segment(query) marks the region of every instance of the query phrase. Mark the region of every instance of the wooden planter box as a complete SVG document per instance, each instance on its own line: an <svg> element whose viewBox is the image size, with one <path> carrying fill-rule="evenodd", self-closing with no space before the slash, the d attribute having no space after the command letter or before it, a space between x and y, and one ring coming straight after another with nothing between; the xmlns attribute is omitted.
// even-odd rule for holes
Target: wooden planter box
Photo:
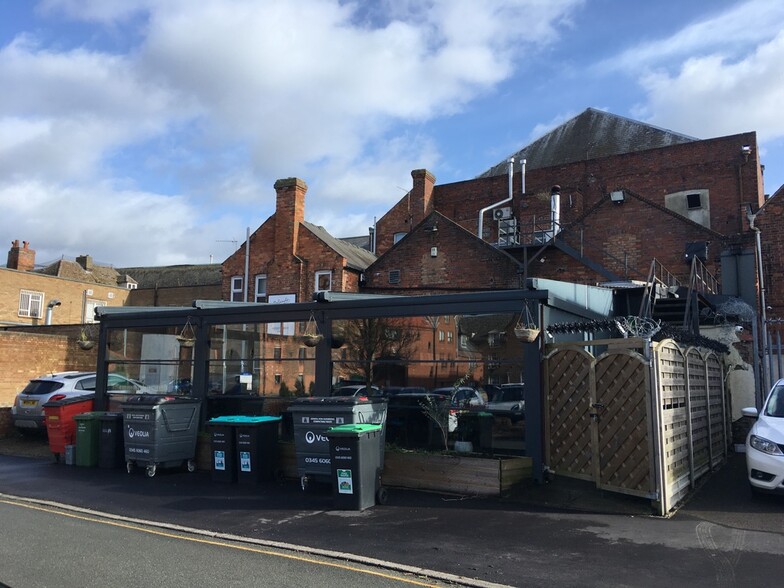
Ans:
<svg viewBox="0 0 784 588"><path fill-rule="evenodd" d="M391 452L386 451L382 483L388 486L474 495L501 495L531 476L532 468L530 457L502 457L468 456L440 454Z"/></svg>

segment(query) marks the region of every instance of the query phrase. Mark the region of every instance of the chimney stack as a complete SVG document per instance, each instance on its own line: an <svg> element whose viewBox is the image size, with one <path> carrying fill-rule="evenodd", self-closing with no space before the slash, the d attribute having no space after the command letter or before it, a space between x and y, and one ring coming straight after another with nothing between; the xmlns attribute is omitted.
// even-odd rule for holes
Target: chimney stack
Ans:
<svg viewBox="0 0 784 588"><path fill-rule="evenodd" d="M93 258L89 255L84 255L76 257L76 262L86 271L92 271L94 267Z"/></svg>
<svg viewBox="0 0 784 588"><path fill-rule="evenodd" d="M279 254L297 254L299 228L304 219L305 195L307 191L307 184L299 178L278 179L274 185L277 194L275 218L275 242L274 246L276 258Z"/></svg>
<svg viewBox="0 0 784 588"><path fill-rule="evenodd" d="M22 271L32 271L35 266L35 251L29 248L29 244L26 240L22 242L22 247L20 248L18 240L14 240L11 244L11 248L8 253L7 262L7 268Z"/></svg>

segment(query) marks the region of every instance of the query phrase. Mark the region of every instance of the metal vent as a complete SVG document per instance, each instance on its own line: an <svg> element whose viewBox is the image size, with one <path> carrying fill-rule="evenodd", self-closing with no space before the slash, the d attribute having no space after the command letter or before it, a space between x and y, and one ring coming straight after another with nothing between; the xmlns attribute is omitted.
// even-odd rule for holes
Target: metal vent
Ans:
<svg viewBox="0 0 784 588"><path fill-rule="evenodd" d="M401 274L400 270L390 270L388 276L388 283L391 284L397 284L400 282Z"/></svg>

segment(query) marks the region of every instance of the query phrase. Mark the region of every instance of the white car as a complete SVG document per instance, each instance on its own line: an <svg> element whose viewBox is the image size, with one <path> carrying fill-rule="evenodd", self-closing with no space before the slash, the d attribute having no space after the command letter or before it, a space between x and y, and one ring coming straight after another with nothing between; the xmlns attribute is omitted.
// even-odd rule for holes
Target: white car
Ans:
<svg viewBox="0 0 784 588"><path fill-rule="evenodd" d="M524 387L523 383L517 384L503 384L495 391L492 397L488 402L485 410L495 416L511 418L513 423L524 419L524 410L525 406Z"/></svg>
<svg viewBox="0 0 784 588"><path fill-rule="evenodd" d="M744 408L741 413L745 416L758 417L750 430L746 441L746 453L747 473L752 492L757 494L761 491L784 492L784 378L776 382L767 397L760 413L753 407Z"/></svg>
<svg viewBox="0 0 784 588"><path fill-rule="evenodd" d="M17 394L11 410L11 419L14 426L21 431L30 430L46 431L43 405L48 402L66 399L95 393L96 381L96 372L85 372L71 371L50 374L31 380L22 391ZM108 374L107 391L122 394L148 393L152 391L138 382L117 374Z"/></svg>

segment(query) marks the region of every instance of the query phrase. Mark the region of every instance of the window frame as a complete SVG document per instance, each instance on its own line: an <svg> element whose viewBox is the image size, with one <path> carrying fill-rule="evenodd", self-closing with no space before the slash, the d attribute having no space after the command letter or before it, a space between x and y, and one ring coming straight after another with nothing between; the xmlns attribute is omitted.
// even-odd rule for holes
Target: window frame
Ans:
<svg viewBox="0 0 784 588"><path fill-rule="evenodd" d="M258 303L267 301L267 274L257 274L254 279L254 301ZM259 287L259 286L263 282L264 287L262 292Z"/></svg>
<svg viewBox="0 0 784 588"><path fill-rule="evenodd" d="M20 292L18 310L18 316L26 318L43 318L44 297L44 293L36 291L21 289ZM27 296L27 302L23 305L24 296ZM37 301L37 313L33 310Z"/></svg>
<svg viewBox="0 0 784 588"><path fill-rule="evenodd" d="M332 270L318 270L315 272L314 289L314 293L325 292L332 291L332 283L333 281ZM326 277L327 277L329 281L327 288L320 288L320 279Z"/></svg>
<svg viewBox="0 0 784 588"><path fill-rule="evenodd" d="M230 302L244 302L244 281L243 276L239 276L235 275L230 278ZM238 295L240 299L236 299L236 295Z"/></svg>

